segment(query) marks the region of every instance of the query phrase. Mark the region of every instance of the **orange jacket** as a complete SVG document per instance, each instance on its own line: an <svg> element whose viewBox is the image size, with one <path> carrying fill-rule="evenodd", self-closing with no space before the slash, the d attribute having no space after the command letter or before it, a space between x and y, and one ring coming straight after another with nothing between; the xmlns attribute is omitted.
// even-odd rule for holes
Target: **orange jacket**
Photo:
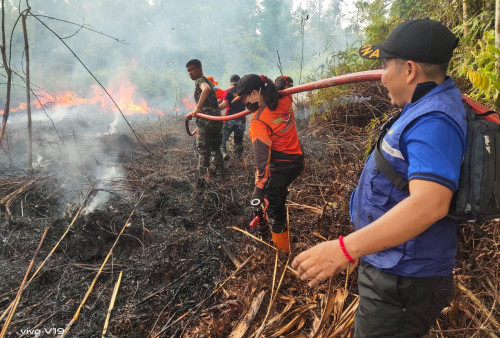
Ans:
<svg viewBox="0 0 500 338"><path fill-rule="evenodd" d="M250 130L249 132L253 147L256 166L257 167L255 181L255 185L262 190L271 175L271 169L278 170L302 163L303 157L302 149L297 133L294 115L292 108L292 100L290 96L286 96L279 100L278 107L274 111L266 107L260 109L253 114L251 118Z"/></svg>

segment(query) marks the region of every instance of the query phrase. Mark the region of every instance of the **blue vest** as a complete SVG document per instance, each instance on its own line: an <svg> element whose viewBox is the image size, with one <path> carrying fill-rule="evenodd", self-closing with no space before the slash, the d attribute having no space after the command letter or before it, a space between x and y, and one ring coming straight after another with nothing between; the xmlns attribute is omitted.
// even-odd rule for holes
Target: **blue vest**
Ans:
<svg viewBox="0 0 500 338"><path fill-rule="evenodd" d="M362 257L361 259L381 270L399 275L418 277L439 276L445 276L451 274L454 266L457 247L456 222L446 216L434 224L424 232L416 237L396 247ZM444 113L456 122L463 132L463 149L465 149L466 121L460 92L451 78L447 78L444 82L434 88L417 101L407 104L399 117L382 140L381 149L384 156L392 166L403 178L408 179L408 161L404 159L400 146L401 136L407 127L416 119L426 114L438 111ZM356 230L360 229L376 220L409 195L397 189L376 167L372 152L367 159L357 187L351 197L351 218Z"/></svg>

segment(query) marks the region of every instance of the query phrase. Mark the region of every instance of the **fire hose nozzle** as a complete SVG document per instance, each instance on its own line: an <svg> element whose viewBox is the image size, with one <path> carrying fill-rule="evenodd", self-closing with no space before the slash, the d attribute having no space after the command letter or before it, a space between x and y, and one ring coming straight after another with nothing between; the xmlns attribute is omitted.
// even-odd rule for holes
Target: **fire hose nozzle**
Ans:
<svg viewBox="0 0 500 338"><path fill-rule="evenodd" d="M250 223L250 229L254 230L255 228L260 226L261 227L262 227L266 224L267 220L266 212L269 205L267 198L264 198L264 201L260 200L262 199L255 198L250 201L250 203L254 210L253 213L253 218L251 222ZM263 206L261 202L265 202Z"/></svg>
<svg viewBox="0 0 500 338"><path fill-rule="evenodd" d="M250 203L252 205L250 206L257 207L261 204L261 200L257 198L256 199L252 199Z"/></svg>

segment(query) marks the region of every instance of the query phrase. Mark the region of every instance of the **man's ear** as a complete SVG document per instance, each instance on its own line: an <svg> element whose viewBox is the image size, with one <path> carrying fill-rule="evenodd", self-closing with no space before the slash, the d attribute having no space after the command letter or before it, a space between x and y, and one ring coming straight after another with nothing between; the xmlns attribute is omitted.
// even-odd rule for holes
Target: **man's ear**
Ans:
<svg viewBox="0 0 500 338"><path fill-rule="evenodd" d="M407 84L411 84L417 77L417 72L419 71L418 66L415 62L411 60L407 60L404 65L404 71L406 76L406 80Z"/></svg>

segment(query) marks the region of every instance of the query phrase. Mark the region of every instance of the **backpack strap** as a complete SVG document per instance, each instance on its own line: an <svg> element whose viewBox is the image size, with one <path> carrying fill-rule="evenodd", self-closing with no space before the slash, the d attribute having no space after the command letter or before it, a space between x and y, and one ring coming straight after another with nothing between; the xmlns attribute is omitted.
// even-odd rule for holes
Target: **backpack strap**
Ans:
<svg viewBox="0 0 500 338"><path fill-rule="evenodd" d="M479 113L475 112L477 115L478 116L483 117L495 114L499 115L498 114L498 113L494 111L490 110L491 111L487 111L483 113Z"/></svg>
<svg viewBox="0 0 500 338"><path fill-rule="evenodd" d="M389 162L383 155L380 149L380 143L384 135L381 135L374 149L373 154L376 165L380 172L386 176L396 188L400 190L409 194L409 182L400 175L392 166ZM454 215L449 212L447 216L457 220L459 219ZM456 203L452 202L452 206Z"/></svg>
<svg viewBox="0 0 500 338"><path fill-rule="evenodd" d="M383 174L388 178L395 187L401 191L409 193L409 184L408 180L404 179L392 166L382 153L380 149L380 144L383 138L384 134L378 140L374 149L373 154L376 166L380 171Z"/></svg>
<svg viewBox="0 0 500 338"><path fill-rule="evenodd" d="M500 209L500 132L496 132L495 134L496 136L496 140L495 144L496 150L496 162L495 166L496 168L495 181L494 185L495 185L494 193L496 206L497 209Z"/></svg>

